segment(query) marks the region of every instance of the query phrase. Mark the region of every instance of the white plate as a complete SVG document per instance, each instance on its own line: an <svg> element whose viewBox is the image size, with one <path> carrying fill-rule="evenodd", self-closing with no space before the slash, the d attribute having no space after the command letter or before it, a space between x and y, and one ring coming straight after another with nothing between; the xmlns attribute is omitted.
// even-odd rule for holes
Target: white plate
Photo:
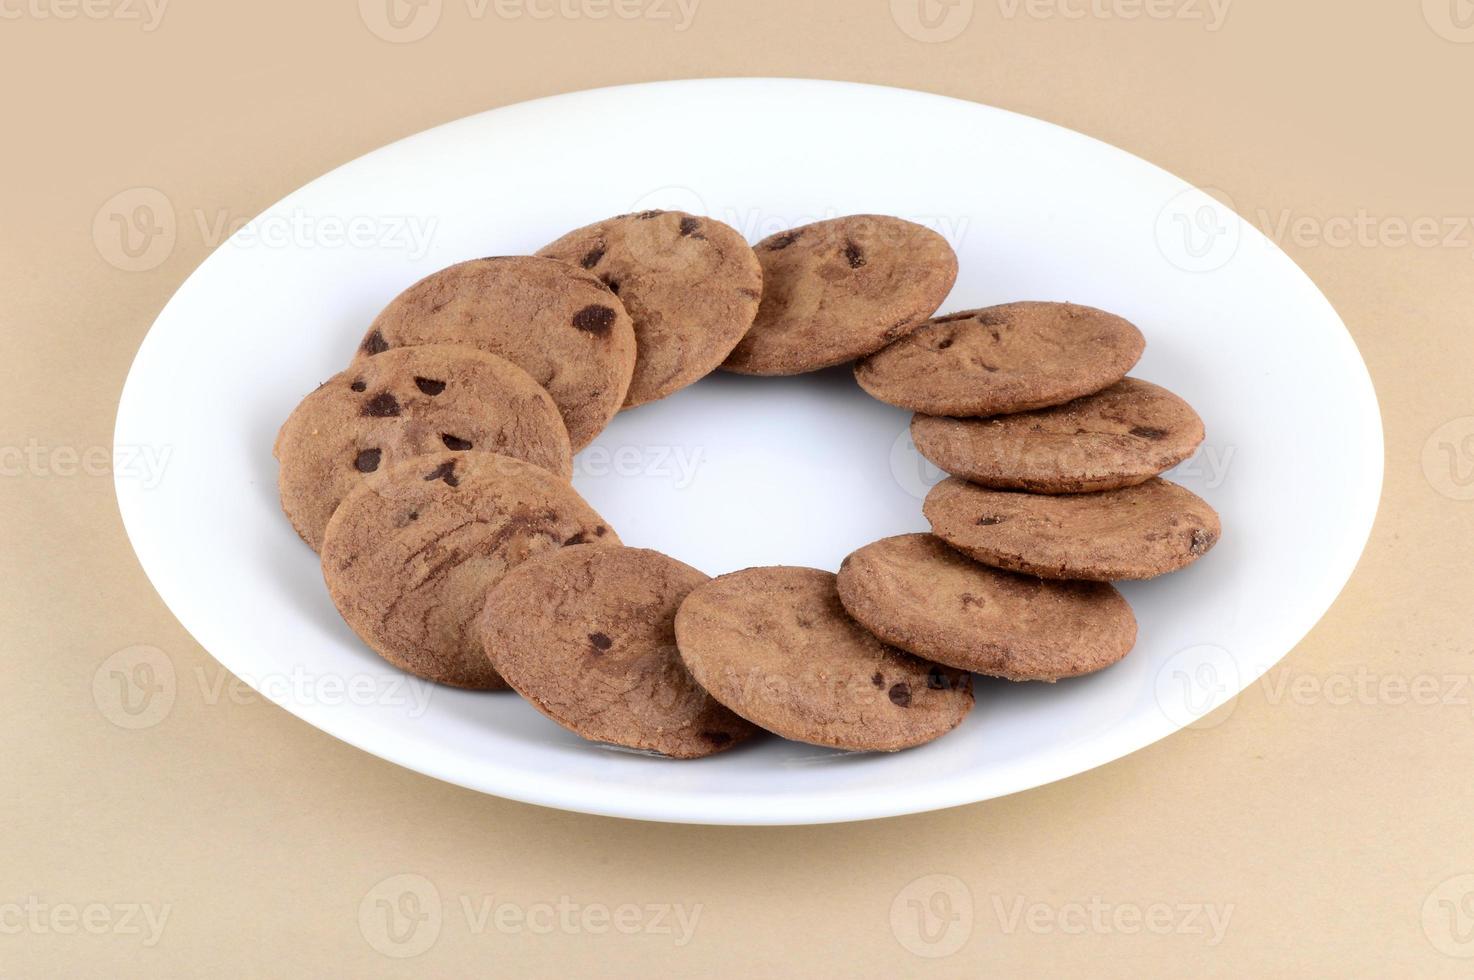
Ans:
<svg viewBox="0 0 1474 980"><path fill-rule="evenodd" d="M426 131L351 162L285 198L211 255L172 298L144 341L123 391L116 431L120 511L144 569L175 615L222 664L307 722L385 759L480 791L561 808L648 820L779 825L854 820L931 810L1019 791L1095 767L1151 743L1224 703L1292 648L1329 607L1353 569L1373 521L1383 471L1381 429L1373 388L1353 343L1329 303L1283 253L1206 194L1120 150L1040 121L975 104L903 90L816 81L745 79L659 83L578 93L507 107ZM1215 551L1184 573L1124 588L1140 619L1140 645L1123 663L1095 676L1052 686L980 682L977 709L958 731L929 746L895 755L847 755L772 739L698 762L672 762L583 743L510 695L481 695L410 683L354 639L327 598L315 559L278 511L271 444L278 425L302 396L343 366L375 311L420 275L464 258L530 252L571 228L608 215L661 206L709 213L753 239L819 217L866 211L908 216L942 230L959 251L962 273L945 310L1023 299L1071 300L1117 311L1143 328L1149 348L1135 373L1183 394L1207 420L1207 448L1175 474L1220 510L1226 533ZM907 414L867 399L843 370L787 380L714 376L665 401L622 415L578 462L577 486L630 544L661 549L714 575L753 564L805 564L834 569L847 552L885 535L925 529L919 498L936 478L906 441Z"/></svg>

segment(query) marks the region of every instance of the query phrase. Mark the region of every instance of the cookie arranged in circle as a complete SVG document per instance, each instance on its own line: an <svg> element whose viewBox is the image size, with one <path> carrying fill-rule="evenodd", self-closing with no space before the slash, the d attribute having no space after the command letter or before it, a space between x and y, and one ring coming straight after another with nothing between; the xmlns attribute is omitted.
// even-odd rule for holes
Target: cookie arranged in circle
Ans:
<svg viewBox="0 0 1474 980"><path fill-rule="evenodd" d="M728 574L697 587L687 596L676 616L675 629L681 656L699 684L734 712L761 727L790 739L841 749L895 751L929 742L956 727L974 705L970 675L885 646L844 612L832 572L797 567L759 567Z"/></svg>
<svg viewBox="0 0 1474 980"><path fill-rule="evenodd" d="M1104 390L1052 408L986 418L958 418L918 415L912 419L911 432L917 451L945 472L987 487L1054 494L1091 492L1132 486L1168 470L1190 457L1204 438L1203 422L1183 399L1155 384L1128 377Z"/></svg>
<svg viewBox="0 0 1474 980"><path fill-rule="evenodd" d="M378 315L360 344L356 364L394 348L431 344L460 344L475 347L515 363L548 391L563 417L574 452L589 445L623 404L636 359L634 328L623 305L592 273L546 258L517 256L480 259L456 264L424 278L401 293Z"/></svg>
<svg viewBox="0 0 1474 980"><path fill-rule="evenodd" d="M1099 391L1121 380L1140 358L1146 344L1140 330L1124 319L1094 308L1066 303L1024 302L939 316L855 366L855 377L863 389L881 401L924 414L946 416L985 416L1026 411L1061 404Z"/></svg>
<svg viewBox="0 0 1474 980"><path fill-rule="evenodd" d="M323 532L341 499L370 474L413 456L450 450L495 452L530 462L566 480L571 476L570 445L559 411L547 393L527 373L504 359L470 348L443 344L391 350L357 363L317 388L298 405L279 432L273 452L280 464L278 482L283 509L306 543L320 550Z"/></svg>
<svg viewBox="0 0 1474 980"><path fill-rule="evenodd" d="M573 544L619 544L617 536L568 483L539 467L502 455L469 451L416 457L373 473L345 497L327 526L321 554L324 578L335 605L354 632L390 663L418 676L449 685L478 689L498 689L506 686L484 654L476 624L490 589L512 568L530 558Z"/></svg>
<svg viewBox="0 0 1474 980"><path fill-rule="evenodd" d="M1184 568L1208 552L1218 541L1222 529L1218 515L1205 501L1183 487L1158 478L1123 489L1084 494L1055 496L991 490L951 477L935 486L924 501L924 513L937 537L984 564L1047 578L1104 581L1146 579Z"/></svg>
<svg viewBox="0 0 1474 980"><path fill-rule="evenodd" d="M638 354L624 407L633 407L666 397L714 371L753 324L762 290L762 271L751 248L736 230L715 219L674 211L648 211L611 218L576 230L541 249L537 254L563 260L595 275L619 296L633 320Z"/></svg>
<svg viewBox="0 0 1474 980"><path fill-rule="evenodd" d="M756 734L758 729L717 702L693 680L677 651L673 620L682 601L692 590L710 579L703 573L657 551L587 545L566 548L516 567L489 594L479 625L485 652L504 679L543 714L584 738L684 758L700 758L726 749Z"/></svg>
<svg viewBox="0 0 1474 980"><path fill-rule="evenodd" d="M848 613L883 641L918 656L961 669L1017 681L1051 681L1096 672L1122 659L1134 646L1138 626L1129 604L1112 585L1102 582L1058 582L996 569L973 561L931 534L910 534L881 539L847 556L837 577L838 592Z"/></svg>
<svg viewBox="0 0 1474 980"><path fill-rule="evenodd" d="M910 221L880 215L854 215L819 222L772 235L754 248L763 268L763 296L755 324L723 364L725 370L754 375L794 375L848 362L877 351L916 328L942 304L956 280L959 265L954 250L940 234Z"/></svg>

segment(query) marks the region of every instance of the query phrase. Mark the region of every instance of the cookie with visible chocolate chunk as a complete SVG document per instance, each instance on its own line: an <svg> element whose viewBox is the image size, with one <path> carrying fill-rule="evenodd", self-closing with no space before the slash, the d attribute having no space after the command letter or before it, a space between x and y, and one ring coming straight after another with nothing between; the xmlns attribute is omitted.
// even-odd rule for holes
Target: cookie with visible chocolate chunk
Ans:
<svg viewBox="0 0 1474 980"><path fill-rule="evenodd" d="M837 578L839 596L850 615L883 641L918 656L961 669L1017 681L1052 681L1096 672L1122 659L1134 645L1138 629L1130 606L1114 587L1105 582L1051 581L992 568L971 560L931 534L908 534L883 539L859 549L844 560Z"/></svg>
<svg viewBox="0 0 1474 980"><path fill-rule="evenodd" d="M1159 478L1117 490L1071 495L1046 495L989 490L951 476L931 489L922 507L935 535L974 559L988 565L1046 578L1103 581L1146 579L1184 568L1207 553L1220 540L1221 522L1213 508L1187 489Z"/></svg>
<svg viewBox="0 0 1474 980"><path fill-rule="evenodd" d="M512 569L491 591L478 623L483 646L494 667L511 686L543 714L584 738L681 758L698 758L722 751L756 734L758 729L717 702L694 681L678 654L673 620L684 597L708 579L703 573L657 551L588 545L565 548Z"/></svg>
<svg viewBox="0 0 1474 980"><path fill-rule="evenodd" d="M411 457L448 450L495 452L525 460L567 480L571 474L570 443L553 399L528 374L506 360L468 347L430 345L392 350L360 362L321 385L299 404L280 429L274 448L279 464L278 486L283 510L304 540L318 551L325 527L342 498L367 475Z"/></svg>
<svg viewBox="0 0 1474 980"><path fill-rule="evenodd" d="M855 215L818 222L770 236L754 248L763 267L763 296L755 324L723 364L724 370L753 375L794 375L844 363L877 351L919 326L942 304L955 282L959 267L955 252L941 235L919 224L882 215Z"/></svg>
<svg viewBox="0 0 1474 980"><path fill-rule="evenodd" d="M452 265L417 282L398 295L377 317L360 344L355 365L394 348L431 344L460 344L475 347L515 363L546 389L560 410L574 452L589 445L623 404L636 360L634 328L623 305L595 275L549 258L514 256L479 259Z"/></svg>
<svg viewBox="0 0 1474 980"><path fill-rule="evenodd" d="M1167 471L1190 457L1204 438L1203 422L1187 402L1158 385L1128 377L1104 390L1052 408L986 418L957 418L916 415L911 422L911 435L918 451L943 471L986 487L1054 494L1091 492L1132 486Z"/></svg>
<svg viewBox="0 0 1474 980"><path fill-rule="evenodd" d="M1127 320L1095 308L1068 303L1022 302L935 317L907 336L856 364L855 377L863 389L882 402L929 415L975 417L1027 411L1061 404L1101 390L1121 380L1138 361L1146 344L1140 331Z"/></svg>
<svg viewBox="0 0 1474 980"><path fill-rule="evenodd" d="M569 262L598 276L622 301L633 320L638 354L624 407L630 408L666 397L714 371L752 325L762 290L762 271L750 246L735 229L717 220L676 211L648 211L606 219L576 230L541 249L538 254Z"/></svg>
<svg viewBox="0 0 1474 980"><path fill-rule="evenodd" d="M739 715L761 727L790 739L836 748L863 751L894 751L926 743L957 727L974 704L970 675L885 646L847 614L837 593L834 574L806 567L754 567L722 576L693 589L677 612L675 627L679 653L699 685Z"/></svg>
<svg viewBox="0 0 1474 980"><path fill-rule="evenodd" d="M366 478L344 498L326 528L321 554L323 576L335 605L354 632L387 661L418 676L455 687L498 690L506 685L484 654L476 624L490 589L512 568L530 558L573 544L618 544L618 538L597 513L565 481L532 464L493 453L469 452L420 456L381 469Z"/></svg>

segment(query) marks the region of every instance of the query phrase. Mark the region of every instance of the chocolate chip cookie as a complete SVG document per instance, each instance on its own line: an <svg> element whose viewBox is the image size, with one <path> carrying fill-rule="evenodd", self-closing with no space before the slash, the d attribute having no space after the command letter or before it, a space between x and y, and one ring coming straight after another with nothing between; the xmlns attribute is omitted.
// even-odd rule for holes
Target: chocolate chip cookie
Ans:
<svg viewBox="0 0 1474 980"><path fill-rule="evenodd" d="M1022 302L936 317L902 339L856 364L855 378L868 393L886 403L934 416L985 416L1026 411L1061 404L1101 390L1121 380L1138 361L1146 344L1140 331L1128 321L1098 309L1067 303Z"/></svg>
<svg viewBox="0 0 1474 980"><path fill-rule="evenodd" d="M840 601L832 573L809 568L764 566L724 575L695 588L684 600L674 622L680 654L698 683L722 703L755 724L790 739L841 749L893 751L929 742L956 727L974 705L970 675L887 647L847 615Z"/></svg>
<svg viewBox="0 0 1474 980"><path fill-rule="evenodd" d="M877 351L916 328L940 306L954 285L958 271L957 255L942 236L920 225L897 218L877 215L857 215L827 220L782 232L763 240L755 249L763 268L763 296L755 324L723 364L725 370L754 375L794 375L844 363Z"/></svg>
<svg viewBox="0 0 1474 980"><path fill-rule="evenodd" d="M442 453L409 459L371 474L346 496L326 527L321 555L324 578L333 600L350 627L373 649L395 666L432 681L472 689L497 689L506 686L483 652L476 622L490 590L508 570L530 558L571 544L619 544L613 531L566 482L543 469L507 456L480 452Z"/></svg>
<svg viewBox="0 0 1474 980"><path fill-rule="evenodd" d="M522 368L550 393L562 416L575 452L589 444L622 406L636 360L634 328L622 303L593 274L553 259L519 256L480 259L456 264L424 278L401 293L377 317L359 346L356 364L394 348L430 344L465 344L499 356Z"/></svg>
<svg viewBox="0 0 1474 980"><path fill-rule="evenodd" d="M1058 582L996 569L974 562L930 534L911 534L881 539L846 557L837 578L838 592L848 613L883 641L916 655L957 668L1016 681L1050 681L1092 673L1121 660L1134 645L1138 627L1128 603L1112 585L1102 582Z"/></svg>
<svg viewBox="0 0 1474 980"><path fill-rule="evenodd" d="M551 398L529 375L506 360L464 346L431 345L388 351L336 375L305 398L280 429L273 452L280 464L278 482L283 509L302 538L317 551L321 546L323 530L342 498L369 474L410 457L444 450L495 452L525 460L568 480L571 474L570 448L564 425Z"/></svg>
<svg viewBox="0 0 1474 980"><path fill-rule="evenodd" d="M1101 491L1134 485L1166 471L1190 457L1205 436L1202 420L1185 401L1158 385L1128 377L1106 389L1052 408L988 418L958 418L918 415L911 420L911 435L919 452L945 472L987 487L1055 494Z"/></svg>
<svg viewBox="0 0 1474 980"><path fill-rule="evenodd" d="M698 758L722 751L754 735L758 729L720 704L695 683L677 652L673 618L684 597L709 578L694 568L653 550L585 545L565 548L512 569L491 592L479 621L484 650L501 676L544 715L585 738L682 758Z"/></svg>
<svg viewBox="0 0 1474 980"><path fill-rule="evenodd" d="M1084 494L1054 496L989 490L953 477L938 484L927 496L923 510L937 537L984 564L1047 578L1104 581L1146 579L1183 568L1209 552L1221 535L1219 515L1204 501L1181 486L1157 478L1123 489Z"/></svg>
<svg viewBox="0 0 1474 980"><path fill-rule="evenodd" d="M540 250L538 254L569 262L599 277L623 302L633 320L639 353L624 407L629 408L663 398L714 371L752 325L762 291L762 271L751 248L737 231L715 219L673 211L647 211L608 219L571 232Z"/></svg>

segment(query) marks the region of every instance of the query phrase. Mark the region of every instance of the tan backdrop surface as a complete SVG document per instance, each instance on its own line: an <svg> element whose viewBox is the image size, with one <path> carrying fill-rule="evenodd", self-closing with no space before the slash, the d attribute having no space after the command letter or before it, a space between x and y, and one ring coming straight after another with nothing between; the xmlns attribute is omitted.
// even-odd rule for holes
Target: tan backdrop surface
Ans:
<svg viewBox="0 0 1474 980"><path fill-rule="evenodd" d="M0 529L3 566L0 711L0 973L6 976L487 974L976 975L1468 975L1474 957L1473 595L1474 366L1474 189L1468 95L1474 76L1474 30L1457 0L950 0L440 0L400 1L0 0L0 330ZM1359 571L1326 619L1275 671L1206 723L1097 771L1012 798L904 819L808 829L730 829L650 825L555 812L475 794L408 772L344 745L237 687L170 616L137 565L119 523L107 462L118 391L141 337L174 289L218 241L216 233L346 159L433 124L532 97L622 82L708 75L814 76L907 86L1020 110L1110 141L1226 196L1309 272L1344 316L1376 379L1387 428L1387 474L1382 513ZM108 656L138 644L162 650L178 681L174 705L154 724L132 731L116 725L94 677ZM121 259L106 231L117 194L157 189L178 215L176 239L161 255ZM386 932L380 899L401 916L402 932Z"/></svg>

